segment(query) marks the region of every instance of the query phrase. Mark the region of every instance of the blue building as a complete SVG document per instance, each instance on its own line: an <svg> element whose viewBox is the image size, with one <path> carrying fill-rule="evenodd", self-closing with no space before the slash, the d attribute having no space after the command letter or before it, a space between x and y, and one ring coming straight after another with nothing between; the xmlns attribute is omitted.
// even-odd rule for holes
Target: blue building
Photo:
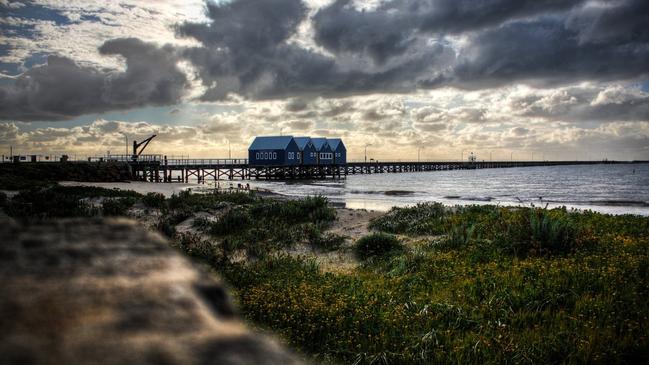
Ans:
<svg viewBox="0 0 649 365"><path fill-rule="evenodd" d="M316 165L318 160L317 157L317 151L310 137L295 137L294 139L300 151L299 156L300 163L303 165Z"/></svg>
<svg viewBox="0 0 649 365"><path fill-rule="evenodd" d="M333 164L333 152L326 138L311 138L312 142L314 145L317 152L318 160L318 165L328 165Z"/></svg>
<svg viewBox="0 0 649 365"><path fill-rule="evenodd" d="M327 140L330 147L333 153L333 163L338 165L342 165L346 164L346 148L344 144L340 138L328 138Z"/></svg>
<svg viewBox="0 0 649 365"><path fill-rule="evenodd" d="M297 144L292 136L259 136L254 139L248 150L249 154L249 165L254 166L283 166L300 165L300 160L299 156L300 150Z"/></svg>

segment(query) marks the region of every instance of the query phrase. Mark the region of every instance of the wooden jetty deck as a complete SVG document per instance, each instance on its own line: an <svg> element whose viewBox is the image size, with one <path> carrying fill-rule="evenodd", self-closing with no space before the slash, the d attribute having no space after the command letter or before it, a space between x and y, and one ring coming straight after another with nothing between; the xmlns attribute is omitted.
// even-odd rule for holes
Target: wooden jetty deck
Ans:
<svg viewBox="0 0 649 365"><path fill-rule="evenodd" d="M342 178L348 175L361 174L394 173L470 169L527 167L533 166L582 165L630 163L626 161L480 161L470 162L436 161L395 161L349 162L343 165L299 166L249 166L247 159L167 159L148 158L143 160L129 162L134 179L155 182L188 182L191 177L202 183L208 180L246 180L253 179L276 180Z"/></svg>

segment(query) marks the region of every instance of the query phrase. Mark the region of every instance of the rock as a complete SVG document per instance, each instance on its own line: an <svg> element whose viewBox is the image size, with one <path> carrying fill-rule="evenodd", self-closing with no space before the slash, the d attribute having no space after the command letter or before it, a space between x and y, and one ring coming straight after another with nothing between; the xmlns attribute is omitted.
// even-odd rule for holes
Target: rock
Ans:
<svg viewBox="0 0 649 365"><path fill-rule="evenodd" d="M7 220L0 217L0 354L0 363L7 364L159 364L293 364L299 362L295 357L266 337L251 332L238 318L223 286L209 274L172 249L161 236L144 230L133 221L122 219L69 219L23 227Z"/></svg>

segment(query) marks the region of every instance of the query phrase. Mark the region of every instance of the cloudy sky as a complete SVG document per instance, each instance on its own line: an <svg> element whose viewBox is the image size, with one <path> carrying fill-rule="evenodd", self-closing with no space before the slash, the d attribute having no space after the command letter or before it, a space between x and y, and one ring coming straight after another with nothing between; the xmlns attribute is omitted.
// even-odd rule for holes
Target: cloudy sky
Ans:
<svg viewBox="0 0 649 365"><path fill-rule="evenodd" d="M0 0L0 147L6 156L11 145L20 153L95 155L124 152L124 139L140 139L152 133L159 134L147 152L200 157L225 157L230 143L233 156L245 156L247 147L256 134L286 135L343 136L351 159L361 159L366 144L370 156L379 159L416 159L418 150L426 159L457 159L471 151L481 159L604 159L649 159L649 0L385 0L252 0L210 1Z"/></svg>

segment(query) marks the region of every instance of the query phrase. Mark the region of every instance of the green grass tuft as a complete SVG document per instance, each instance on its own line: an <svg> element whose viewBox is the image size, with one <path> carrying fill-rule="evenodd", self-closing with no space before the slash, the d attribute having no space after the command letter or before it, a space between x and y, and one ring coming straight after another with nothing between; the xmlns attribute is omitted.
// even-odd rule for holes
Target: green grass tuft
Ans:
<svg viewBox="0 0 649 365"><path fill-rule="evenodd" d="M371 258L380 258L403 251L404 248L400 241L393 235L382 233L373 233L357 240L353 248L356 257L362 260L367 260Z"/></svg>

